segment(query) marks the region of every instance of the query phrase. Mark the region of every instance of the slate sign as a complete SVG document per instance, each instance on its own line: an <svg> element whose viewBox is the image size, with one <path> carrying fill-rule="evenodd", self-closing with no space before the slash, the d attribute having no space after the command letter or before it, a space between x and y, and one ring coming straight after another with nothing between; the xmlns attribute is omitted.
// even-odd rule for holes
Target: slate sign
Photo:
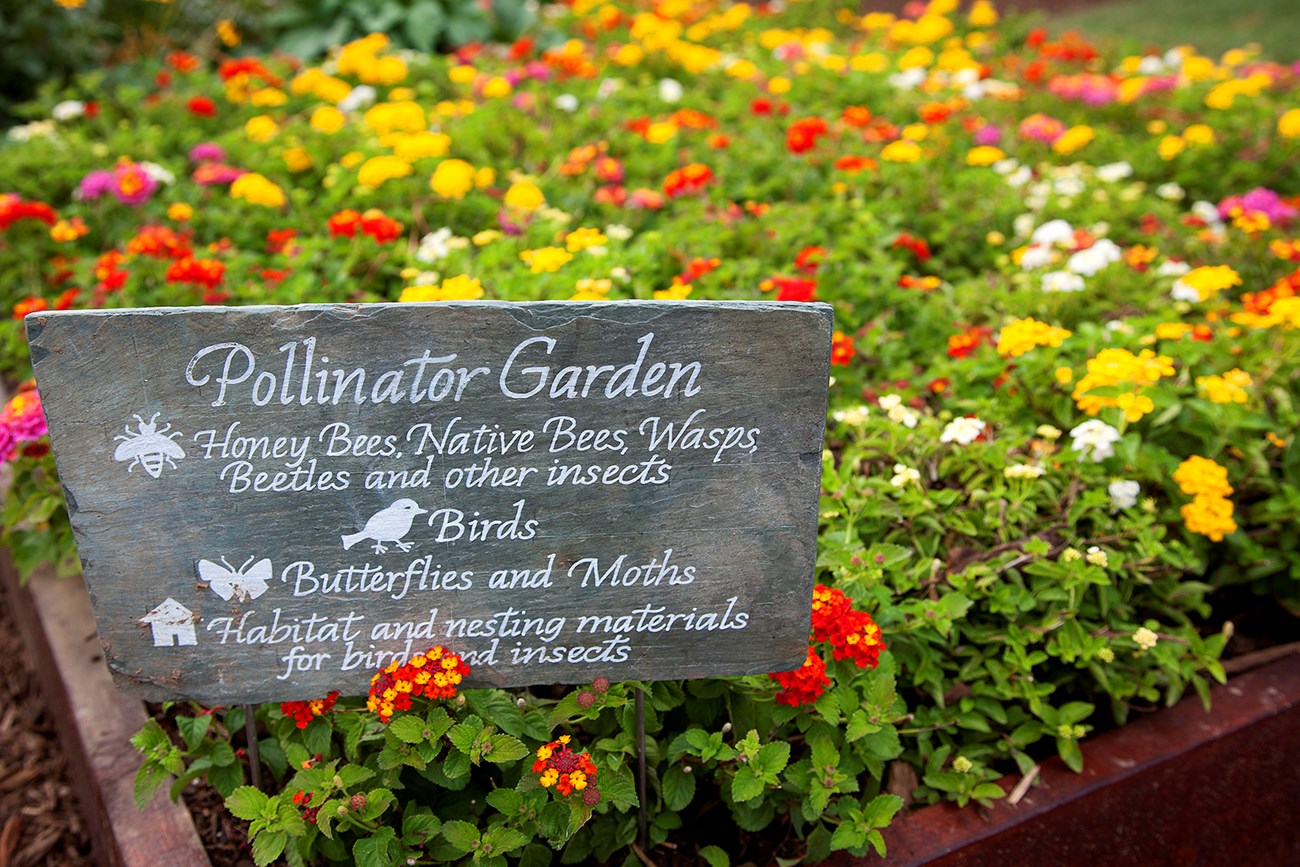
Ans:
<svg viewBox="0 0 1300 867"><path fill-rule="evenodd" d="M377 668L438 643L464 654L477 686L759 674L796 668L804 659L809 628L832 317L827 305L730 302L472 303L156 309L35 313L26 320L33 363L106 659L119 685L148 698L189 697L211 703L278 701L365 692Z"/></svg>

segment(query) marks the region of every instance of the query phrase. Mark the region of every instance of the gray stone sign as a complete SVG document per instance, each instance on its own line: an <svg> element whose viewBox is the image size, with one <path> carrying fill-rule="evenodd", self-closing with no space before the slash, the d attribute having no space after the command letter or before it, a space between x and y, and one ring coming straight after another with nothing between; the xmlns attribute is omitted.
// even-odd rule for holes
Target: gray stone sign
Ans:
<svg viewBox="0 0 1300 867"><path fill-rule="evenodd" d="M35 313L26 320L34 367L106 659L119 685L149 698L190 697L210 703L260 702L365 693L375 670L438 643L463 654L479 687L756 674L798 667L807 649L832 319L827 305L759 303L474 303L161 309Z"/></svg>

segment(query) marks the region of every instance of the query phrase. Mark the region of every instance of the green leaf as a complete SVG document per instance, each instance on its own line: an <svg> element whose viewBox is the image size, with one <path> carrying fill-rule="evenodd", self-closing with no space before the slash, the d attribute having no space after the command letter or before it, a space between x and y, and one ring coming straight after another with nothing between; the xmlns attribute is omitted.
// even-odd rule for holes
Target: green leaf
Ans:
<svg viewBox="0 0 1300 867"><path fill-rule="evenodd" d="M439 818L431 813L411 813L404 818L402 824L402 836L403 842L412 847L422 847L440 833L442 824Z"/></svg>
<svg viewBox="0 0 1300 867"><path fill-rule="evenodd" d="M283 852L288 841L288 835L282 831L260 833L252 842L252 851L254 862L257 867L265 867L273 862Z"/></svg>
<svg viewBox="0 0 1300 867"><path fill-rule="evenodd" d="M434 0L416 0L407 11L404 29L412 47L425 52L432 52L437 46L437 42L444 29L445 23L445 14L440 4Z"/></svg>
<svg viewBox="0 0 1300 867"><path fill-rule="evenodd" d="M830 843L832 851L843 850L853 850L861 847L865 844L868 830L848 821L840 823L832 835Z"/></svg>
<svg viewBox="0 0 1300 867"><path fill-rule="evenodd" d="M359 818L366 821L373 820L386 811L396 800L393 792L385 788L376 788L366 793L366 807L359 812Z"/></svg>
<svg viewBox="0 0 1300 867"><path fill-rule="evenodd" d="M698 855L701 860L707 863L712 867L730 867L730 859L726 852L716 845L709 845L700 849Z"/></svg>
<svg viewBox="0 0 1300 867"><path fill-rule="evenodd" d="M901 797L891 794L881 794L872 799L864 808L864 821L871 828L882 828L887 827L896 813L904 805Z"/></svg>
<svg viewBox="0 0 1300 867"><path fill-rule="evenodd" d="M789 760L791 749L789 741L775 741L763 745L753 761L757 772L769 777L774 777L784 770Z"/></svg>
<svg viewBox="0 0 1300 867"><path fill-rule="evenodd" d="M138 810L143 811L153 799L157 792L165 783L169 776L168 771L159 764L151 760L146 760L138 770L133 783L133 798Z"/></svg>
<svg viewBox="0 0 1300 867"><path fill-rule="evenodd" d="M426 728L424 720L414 715L405 715L392 719L387 729L402 742L409 744L416 744L424 741Z"/></svg>
<svg viewBox="0 0 1300 867"><path fill-rule="evenodd" d="M386 825L377 829L370 837L358 839L353 847L353 857L357 867L393 867L397 863L391 851L395 842L396 836L394 829Z"/></svg>
<svg viewBox="0 0 1300 867"><path fill-rule="evenodd" d="M447 733L454 747L460 752L467 755L471 753L475 738L484 727L482 721L472 715L465 722L452 726Z"/></svg>
<svg viewBox="0 0 1300 867"><path fill-rule="evenodd" d="M304 732L304 741L309 752L314 754L329 755L331 751L330 745L333 727L324 717L317 717L311 720Z"/></svg>
<svg viewBox="0 0 1300 867"><path fill-rule="evenodd" d="M734 800L739 803L743 803L756 799L761 796L764 790L764 783L757 775L753 769L746 765L738 769L733 780L731 792Z"/></svg>
<svg viewBox="0 0 1300 867"><path fill-rule="evenodd" d="M1058 753L1067 766L1076 773L1081 773L1083 769L1083 758L1080 747L1077 741L1071 738L1057 738Z"/></svg>
<svg viewBox="0 0 1300 867"><path fill-rule="evenodd" d="M156 720L149 718L141 730L131 737L130 741L140 752L148 754L161 747L170 748L172 744L169 737Z"/></svg>
<svg viewBox="0 0 1300 867"><path fill-rule="evenodd" d="M480 832L474 825L466 821L455 820L443 823L442 830L443 837L461 852L471 852L480 840Z"/></svg>
<svg viewBox="0 0 1300 867"><path fill-rule="evenodd" d="M360 765L349 764L345 764L337 770L337 776L342 780L343 788L350 789L358 784L374 777L375 773L371 770Z"/></svg>
<svg viewBox="0 0 1300 867"><path fill-rule="evenodd" d="M501 826L493 826L484 836L483 840L485 849L490 847L491 854L498 855L516 850L523 847L531 840L530 836L518 830Z"/></svg>
<svg viewBox="0 0 1300 867"><path fill-rule="evenodd" d="M665 808L676 812L683 810L691 801L695 795L697 782L693 773L686 773L683 767L679 765L675 765L668 768L664 773L661 781Z"/></svg>
<svg viewBox="0 0 1300 867"><path fill-rule="evenodd" d="M226 808L235 816L246 821L251 821L261 816L269 800L266 794L251 786L242 786L234 791L225 801Z"/></svg>
<svg viewBox="0 0 1300 867"><path fill-rule="evenodd" d="M210 727L212 720L211 714L195 717L177 717L176 721L178 729L188 749L192 751L196 749L203 740Z"/></svg>
<svg viewBox="0 0 1300 867"><path fill-rule="evenodd" d="M495 764L502 764L515 761L529 755L530 751L525 744L513 736L506 734L496 734L489 737L488 744L483 751L483 758Z"/></svg>
<svg viewBox="0 0 1300 867"><path fill-rule="evenodd" d="M486 797L487 802L500 812L508 816L517 813L523 805L523 796L514 789L498 788L489 793Z"/></svg>

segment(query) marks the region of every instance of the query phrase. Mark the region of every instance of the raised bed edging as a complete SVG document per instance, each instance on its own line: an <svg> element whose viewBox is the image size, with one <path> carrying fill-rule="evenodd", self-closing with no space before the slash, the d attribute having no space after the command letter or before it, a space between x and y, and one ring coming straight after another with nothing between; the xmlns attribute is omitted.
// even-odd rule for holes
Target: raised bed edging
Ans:
<svg viewBox="0 0 1300 867"><path fill-rule="evenodd" d="M1292 654L1215 688L1213 706L1207 714L1195 697L1084 743L1085 771L1075 775L1056 758L1044 763L1036 783L1015 806L1002 801L986 811L943 804L902 815L884 832L891 866L975 867L988 864L1092 865L1113 860L1146 865L1300 865L1300 831L1295 804L1300 803L1300 654ZM160 864L210 865L186 808L159 795L143 813L135 808L131 787L140 759L128 740L147 720L143 704L117 691L105 667L85 587L78 581L57 579L43 570L21 588L6 555L0 569L26 642L39 666L51 674L42 681L65 750L99 862L124 867L153 867ZM825 867L865 867L881 860L840 855L825 862ZM1019 780L1011 776L1001 782L1009 792Z"/></svg>
<svg viewBox="0 0 1300 867"><path fill-rule="evenodd" d="M1043 763L1036 783L1015 806L1003 800L986 810L939 804L900 817L884 833L890 867L926 864L935 867L977 867L981 865L1050 864L1056 867L1092 867L1104 863L1217 867L1300 865L1300 654L1292 653L1215 688L1209 713L1195 696L1083 743L1085 771L1075 775L1057 757ZM824 867L879 865L881 859L840 856L827 861ZM1007 776L1000 784L1010 793L1020 778Z"/></svg>
<svg viewBox="0 0 1300 867"><path fill-rule="evenodd" d="M88 597L80 580L59 580L44 568L22 587L6 552L0 559L0 580L4 581L26 644L37 666L47 674L39 679L62 744L98 864L116 867L157 867L164 864L203 867L211 863L185 806L159 794L143 812L135 808L132 785L141 759L129 740L148 720L143 703L116 690L103 660Z"/></svg>

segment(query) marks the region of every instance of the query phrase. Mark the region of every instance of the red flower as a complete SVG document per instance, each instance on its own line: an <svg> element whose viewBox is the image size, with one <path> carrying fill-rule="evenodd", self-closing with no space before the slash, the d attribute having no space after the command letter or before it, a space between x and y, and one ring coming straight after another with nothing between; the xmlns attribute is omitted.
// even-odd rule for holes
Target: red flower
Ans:
<svg viewBox="0 0 1300 867"><path fill-rule="evenodd" d="M378 243L387 243L397 240L401 235L403 229L402 224L377 209L372 208L367 210L361 215L360 222L361 231L371 237Z"/></svg>
<svg viewBox="0 0 1300 867"><path fill-rule="evenodd" d="M196 259L187 257L173 262L168 268L165 277L168 283L200 285L210 290L215 289L224 277L226 264L214 259Z"/></svg>
<svg viewBox="0 0 1300 867"><path fill-rule="evenodd" d="M813 302L816 298L817 281L809 278L791 277L776 275L770 281L773 287L777 289L776 301Z"/></svg>
<svg viewBox="0 0 1300 867"><path fill-rule="evenodd" d="M31 296L17 302L13 309L13 318L21 321L26 316L31 313L47 310L49 307L48 303L42 298L38 296Z"/></svg>
<svg viewBox="0 0 1300 867"><path fill-rule="evenodd" d="M829 128L825 120L815 117L796 120L787 131L786 141L787 149L794 154L802 154L815 147L819 137L828 133Z"/></svg>
<svg viewBox="0 0 1300 867"><path fill-rule="evenodd" d="M923 239L902 231L896 238L891 246L895 248L900 248L910 250L921 264L931 259L932 254L927 242Z"/></svg>
<svg viewBox="0 0 1300 867"><path fill-rule="evenodd" d="M796 268L803 273L810 275L815 274L827 252L825 248L820 246L809 246L798 252L794 263Z"/></svg>
<svg viewBox="0 0 1300 867"><path fill-rule="evenodd" d="M835 331L832 338L831 361L832 366L847 366L856 355L856 350L852 339L839 331Z"/></svg>
<svg viewBox="0 0 1300 867"><path fill-rule="evenodd" d="M325 699L320 699L304 701L281 702L281 711L284 715L294 718L297 729L305 729L313 718L324 715L334 708L340 694L338 691L331 691ZM297 796L294 803L298 803Z"/></svg>
<svg viewBox="0 0 1300 867"><path fill-rule="evenodd" d="M355 236L361 220L361 213L351 209L346 209L331 216L327 224L330 237L342 236L351 238Z"/></svg>
<svg viewBox="0 0 1300 867"><path fill-rule="evenodd" d="M664 193L668 196L674 198L681 195L694 193L702 190L715 179L710 166L698 163L691 163L679 169L674 170L668 174L663 185Z"/></svg>
<svg viewBox="0 0 1300 867"><path fill-rule="evenodd" d="M720 264L720 259L715 257L706 259L698 257L691 260L679 278L682 283L688 284L716 269Z"/></svg>
<svg viewBox="0 0 1300 867"><path fill-rule="evenodd" d="M215 116L217 112L217 107L215 102L210 98L202 95L191 98L186 105L189 112L195 116L211 118Z"/></svg>
<svg viewBox="0 0 1300 867"><path fill-rule="evenodd" d="M197 69L200 64L200 60L196 55L183 51L172 51L167 56L166 63L178 72L185 73L191 72Z"/></svg>
<svg viewBox="0 0 1300 867"><path fill-rule="evenodd" d="M26 219L36 220L47 225L54 225L57 221L57 214L51 206L42 202L26 201L16 194L2 194L0 198L0 231L6 230L16 221Z"/></svg>
<svg viewBox="0 0 1300 867"><path fill-rule="evenodd" d="M773 673L768 676L783 688L775 697L776 702L794 707L810 705L816 702L831 683L826 675L825 663L811 644L803 665L794 671L786 673Z"/></svg>
<svg viewBox="0 0 1300 867"><path fill-rule="evenodd" d="M949 336L947 353L950 358L961 359L970 356L982 343L992 343L992 330L983 326L971 326L957 334Z"/></svg>

